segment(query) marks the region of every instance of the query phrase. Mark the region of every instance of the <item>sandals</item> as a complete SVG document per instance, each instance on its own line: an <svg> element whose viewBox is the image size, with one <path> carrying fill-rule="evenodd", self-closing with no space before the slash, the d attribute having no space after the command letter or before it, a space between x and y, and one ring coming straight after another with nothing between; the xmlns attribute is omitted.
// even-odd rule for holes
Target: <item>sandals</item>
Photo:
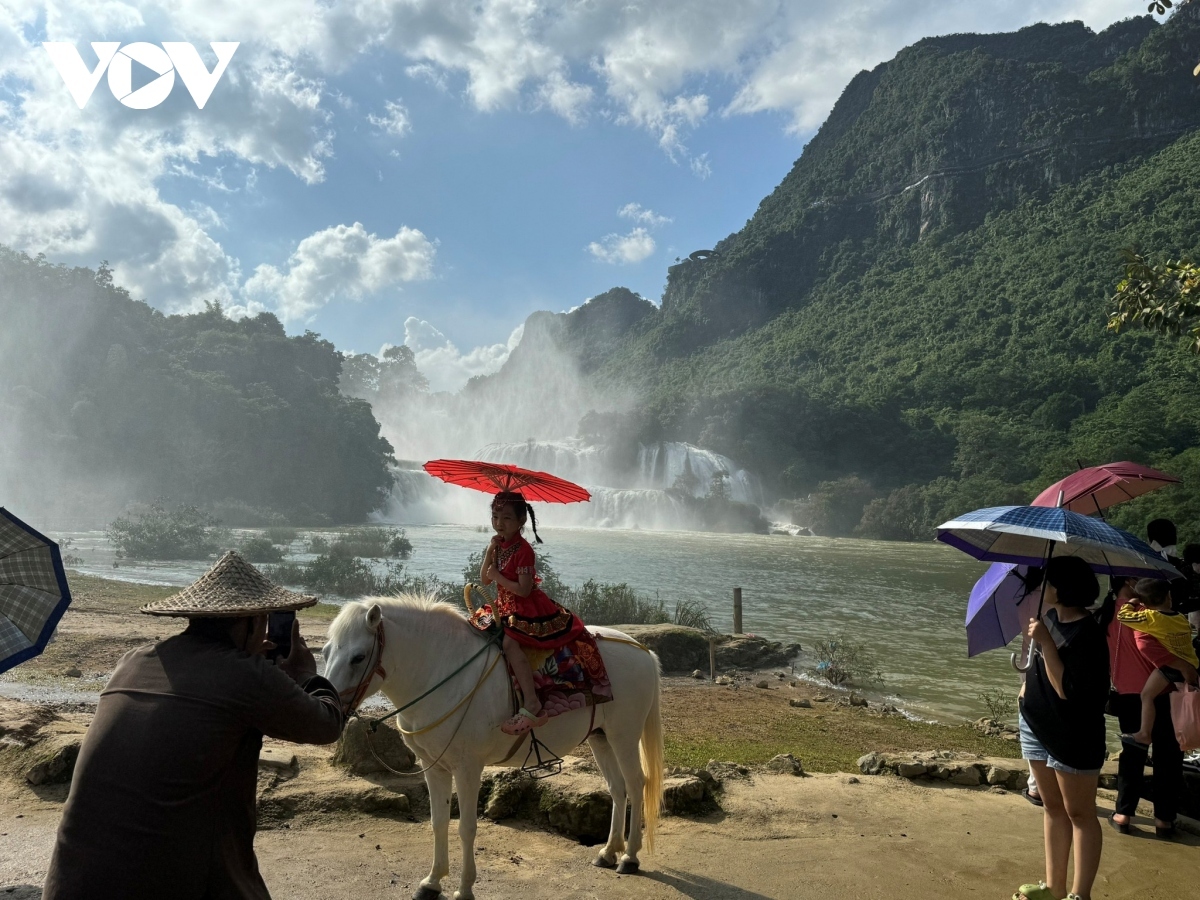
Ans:
<svg viewBox="0 0 1200 900"><path fill-rule="evenodd" d="M1164 827L1155 825L1155 833L1158 838L1169 840L1173 840L1176 833L1176 825L1173 820L1168 826Z"/></svg>
<svg viewBox="0 0 1200 900"><path fill-rule="evenodd" d="M1131 821L1127 821L1123 823L1115 821L1116 811L1108 817L1109 824L1119 832L1122 834L1131 834Z"/></svg>
<svg viewBox="0 0 1200 900"><path fill-rule="evenodd" d="M549 717L547 713L543 710L540 716L534 715L522 706L516 714L501 725L501 730L506 734L513 736L521 736L545 724Z"/></svg>
<svg viewBox="0 0 1200 900"><path fill-rule="evenodd" d="M1052 893L1044 882L1024 884L1012 895L1012 900L1058 900L1058 898Z"/></svg>
<svg viewBox="0 0 1200 900"><path fill-rule="evenodd" d="M1044 805L1040 795L1035 792L1031 792L1027 787L1021 791L1021 795L1030 803L1037 807L1043 807Z"/></svg>

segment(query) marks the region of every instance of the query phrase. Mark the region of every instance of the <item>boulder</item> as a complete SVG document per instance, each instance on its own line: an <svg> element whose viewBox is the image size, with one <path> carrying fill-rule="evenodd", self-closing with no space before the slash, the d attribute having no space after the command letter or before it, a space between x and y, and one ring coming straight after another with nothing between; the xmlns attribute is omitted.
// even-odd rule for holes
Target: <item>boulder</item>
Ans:
<svg viewBox="0 0 1200 900"><path fill-rule="evenodd" d="M849 697L849 705L853 707L860 707L864 708L869 706L868 701L860 695L852 692Z"/></svg>
<svg viewBox="0 0 1200 900"><path fill-rule="evenodd" d="M789 700L789 704L791 707L798 708L812 709L813 705L812 701L806 698L793 698Z"/></svg>
<svg viewBox="0 0 1200 900"><path fill-rule="evenodd" d="M986 772L986 782L990 785L1007 785L1014 773L1008 768L997 765L992 765L987 767Z"/></svg>
<svg viewBox="0 0 1200 900"><path fill-rule="evenodd" d="M698 776L683 776L679 777L669 777L664 784L664 793L663 797L664 809L667 813L675 815L690 815L707 813L717 808L711 789L710 783Z"/></svg>
<svg viewBox="0 0 1200 900"><path fill-rule="evenodd" d="M896 768L896 772L899 776L910 779L922 776L928 773L928 768L924 763L918 762L900 762Z"/></svg>
<svg viewBox="0 0 1200 900"><path fill-rule="evenodd" d="M861 772L866 775L877 775L884 771L887 760L884 755L880 753L873 752L864 755L857 760L857 764Z"/></svg>
<svg viewBox="0 0 1200 900"><path fill-rule="evenodd" d="M775 756L765 764L763 768L767 771L777 774L786 774L796 776L803 776L805 773L801 761L796 759L792 754L781 754Z"/></svg>
<svg viewBox="0 0 1200 900"><path fill-rule="evenodd" d="M770 686L769 682L765 679L761 679L755 683L755 687L761 689L768 689Z"/></svg>
<svg viewBox="0 0 1200 900"><path fill-rule="evenodd" d="M966 765L951 774L948 780L953 784L968 786L977 786L981 784L983 780L979 770L975 765Z"/></svg>
<svg viewBox="0 0 1200 900"><path fill-rule="evenodd" d="M670 624L655 625L620 625L615 627L629 635L649 648L658 656L663 672L678 674L707 669L709 661L709 638L698 629Z"/></svg>
<svg viewBox="0 0 1200 900"><path fill-rule="evenodd" d="M361 775L376 774L387 772L389 767L399 773L413 768L415 756L404 743L402 737L396 728L388 722L380 723L373 733L369 733L369 725L366 720L352 717L347 724L335 747L331 762L346 767L352 774Z"/></svg>
<svg viewBox="0 0 1200 900"><path fill-rule="evenodd" d="M375 785L351 782L328 786L301 786L290 790L265 793L259 797L257 807L259 824L264 827L305 814L327 815L341 813L407 817L412 813L408 795Z"/></svg>
<svg viewBox="0 0 1200 900"><path fill-rule="evenodd" d="M82 739L80 735L66 734L53 734L40 741L29 751L26 763L25 780L32 785L69 783L73 775L74 766L77 759Z"/></svg>

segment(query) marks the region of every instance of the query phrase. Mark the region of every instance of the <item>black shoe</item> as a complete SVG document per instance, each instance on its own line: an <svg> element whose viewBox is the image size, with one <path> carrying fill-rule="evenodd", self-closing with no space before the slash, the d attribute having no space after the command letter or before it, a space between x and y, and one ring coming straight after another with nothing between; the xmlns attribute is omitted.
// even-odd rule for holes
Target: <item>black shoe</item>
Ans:
<svg viewBox="0 0 1200 900"><path fill-rule="evenodd" d="M1108 819L1110 825L1123 834L1131 834L1131 823L1129 820L1123 823L1115 821L1115 816L1117 813L1113 812Z"/></svg>
<svg viewBox="0 0 1200 900"><path fill-rule="evenodd" d="M1168 840L1173 839L1176 833L1176 824L1173 822L1165 827L1158 826L1156 823L1155 829L1155 833L1157 837Z"/></svg>

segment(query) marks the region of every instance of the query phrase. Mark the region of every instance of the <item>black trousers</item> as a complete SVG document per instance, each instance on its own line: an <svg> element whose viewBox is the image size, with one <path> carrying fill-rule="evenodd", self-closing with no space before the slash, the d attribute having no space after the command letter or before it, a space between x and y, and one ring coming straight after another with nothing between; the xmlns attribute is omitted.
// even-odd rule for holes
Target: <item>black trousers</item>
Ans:
<svg viewBox="0 0 1200 900"><path fill-rule="evenodd" d="M1155 818L1165 822L1173 822L1177 814L1179 798L1183 790L1182 762L1183 754L1175 737L1170 711L1169 694L1164 694L1155 699L1156 717L1152 737L1153 761L1153 801ZM1147 751L1123 743L1118 764L1116 813L1133 816L1139 801L1144 795L1144 769L1147 757ZM1141 714L1141 699L1139 694L1119 694L1114 701L1121 732L1130 733L1140 730Z"/></svg>

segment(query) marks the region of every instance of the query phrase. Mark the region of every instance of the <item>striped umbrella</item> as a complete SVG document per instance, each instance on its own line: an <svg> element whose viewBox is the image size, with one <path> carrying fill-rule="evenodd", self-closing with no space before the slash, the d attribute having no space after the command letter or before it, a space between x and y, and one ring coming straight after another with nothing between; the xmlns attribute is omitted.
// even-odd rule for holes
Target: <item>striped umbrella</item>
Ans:
<svg viewBox="0 0 1200 900"><path fill-rule="evenodd" d="M71 600L58 545L38 532L0 506L0 673L42 653Z"/></svg>

